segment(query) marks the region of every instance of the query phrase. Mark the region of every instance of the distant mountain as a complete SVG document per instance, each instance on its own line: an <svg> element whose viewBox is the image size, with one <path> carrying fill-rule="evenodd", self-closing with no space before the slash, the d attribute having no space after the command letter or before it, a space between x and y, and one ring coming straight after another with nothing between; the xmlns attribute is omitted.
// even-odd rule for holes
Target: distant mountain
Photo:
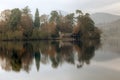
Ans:
<svg viewBox="0 0 120 80"><path fill-rule="evenodd" d="M104 24L112 22L117 20L120 19L120 16L106 13L94 13L96 14L92 14L91 17L94 21L96 25L97 24Z"/></svg>
<svg viewBox="0 0 120 80"><path fill-rule="evenodd" d="M92 14L91 17L94 21L96 26L100 28L102 32L101 39L101 43L105 46L102 46L102 49L106 50L110 52L120 53L120 48L119 50L120 46L120 16L116 15L114 15L106 13L94 13L96 14Z"/></svg>
<svg viewBox="0 0 120 80"><path fill-rule="evenodd" d="M107 38L112 38L110 39L115 38L119 38L120 40L120 19L115 21L108 23L95 25L98 27L102 30L102 38L106 39Z"/></svg>
<svg viewBox="0 0 120 80"><path fill-rule="evenodd" d="M113 22L101 25L99 25L99 27L102 31L102 35L101 40L102 40L102 44L104 44L104 45L103 49L107 50L107 49L111 52L112 51L118 53L120 53L120 18L119 20L113 21Z"/></svg>
<svg viewBox="0 0 120 80"><path fill-rule="evenodd" d="M99 24L99 28L100 26L102 30L115 32L120 32L120 19L117 20L109 23L103 24Z"/></svg>

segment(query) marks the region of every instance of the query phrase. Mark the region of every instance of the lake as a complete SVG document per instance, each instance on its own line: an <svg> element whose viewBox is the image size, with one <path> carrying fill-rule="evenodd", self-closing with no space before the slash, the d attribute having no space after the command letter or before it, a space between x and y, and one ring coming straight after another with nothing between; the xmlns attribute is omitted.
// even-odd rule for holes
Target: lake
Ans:
<svg viewBox="0 0 120 80"><path fill-rule="evenodd" d="M120 44L119 40L114 41L86 40L84 41L58 41L40 41L18 42L0 42L0 80L120 80L120 55L119 44Z"/></svg>

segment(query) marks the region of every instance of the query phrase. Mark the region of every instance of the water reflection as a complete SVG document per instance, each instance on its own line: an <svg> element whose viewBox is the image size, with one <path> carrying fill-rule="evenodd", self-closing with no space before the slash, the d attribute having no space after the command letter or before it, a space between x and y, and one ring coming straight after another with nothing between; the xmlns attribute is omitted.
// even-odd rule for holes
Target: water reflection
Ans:
<svg viewBox="0 0 120 80"><path fill-rule="evenodd" d="M64 65L65 61L66 62L70 64L76 65L77 68L79 68L83 67L84 64L90 64L90 60L92 59L95 54L95 50L99 48L100 44L100 41L98 40L88 40L84 41L71 42L53 41L49 41L31 42L2 42L0 45L0 60L2 69L4 69L6 71L13 71L18 72L22 70L29 72L31 69L32 64L33 66L34 59L35 61L37 71L39 71L40 67L40 64L51 64L51 67L56 68L60 66L58 65Z"/></svg>

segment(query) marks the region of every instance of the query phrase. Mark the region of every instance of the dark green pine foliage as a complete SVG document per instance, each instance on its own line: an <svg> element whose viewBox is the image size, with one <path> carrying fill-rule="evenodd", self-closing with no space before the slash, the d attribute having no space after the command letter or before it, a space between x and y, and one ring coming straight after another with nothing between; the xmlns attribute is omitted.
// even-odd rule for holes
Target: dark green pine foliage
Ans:
<svg viewBox="0 0 120 80"><path fill-rule="evenodd" d="M34 26L37 28L41 27L40 26L40 20L38 8L37 7L35 14Z"/></svg>
<svg viewBox="0 0 120 80"><path fill-rule="evenodd" d="M35 59L37 71L39 71L40 65L40 60L41 56L39 52L35 52Z"/></svg>

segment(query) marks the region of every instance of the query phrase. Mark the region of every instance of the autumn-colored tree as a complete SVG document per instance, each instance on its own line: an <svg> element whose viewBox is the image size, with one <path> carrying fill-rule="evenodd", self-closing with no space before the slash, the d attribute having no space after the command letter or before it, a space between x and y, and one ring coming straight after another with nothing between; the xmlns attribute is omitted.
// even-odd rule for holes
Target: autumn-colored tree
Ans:
<svg viewBox="0 0 120 80"><path fill-rule="evenodd" d="M34 23L33 20L32 15L30 10L28 6L27 6L21 10L18 8L17 8L10 10L5 10L1 12L0 17L1 18L0 23L0 36L2 36L1 39L19 40L20 37L20 40L25 39L43 39L41 38L46 39L50 38L50 39L58 37L58 33L68 33L71 35L69 36L73 36L74 39L75 37L82 38L100 38L100 31L99 29L95 27L94 21L90 18L90 14L89 13L85 13L85 14L80 10L76 10L76 15L75 13L71 13L63 16L61 12L59 10L59 12L55 10L53 11L51 11L50 15L43 14L40 17L39 12L37 8L35 14ZM74 33L72 35L70 33ZM2 38L3 37L5 38Z"/></svg>
<svg viewBox="0 0 120 80"><path fill-rule="evenodd" d="M65 16L65 23L69 24L68 25L68 26L73 27L74 21L74 13L72 13Z"/></svg>
<svg viewBox="0 0 120 80"><path fill-rule="evenodd" d="M47 23L47 24L42 26L41 31L43 31L47 33L49 37L58 37L58 32L56 26L57 25L53 22L49 22L51 23Z"/></svg>
<svg viewBox="0 0 120 80"><path fill-rule="evenodd" d="M55 23L52 22L48 24L48 32L50 33L51 37L54 37L52 38L57 37L58 37L58 33Z"/></svg>
<svg viewBox="0 0 120 80"><path fill-rule="evenodd" d="M32 34L33 25L33 21L30 13L30 9L27 7L26 7L22 10L21 23L20 21L21 25L21 28L23 32L23 36L27 37L27 38L31 36Z"/></svg>
<svg viewBox="0 0 120 80"><path fill-rule="evenodd" d="M2 11L0 15L1 20L0 21L0 30L1 32L5 32L8 31L9 27L8 26L9 19L10 21L11 10L7 9L7 10Z"/></svg>
<svg viewBox="0 0 120 80"><path fill-rule="evenodd" d="M40 20L41 24L48 22L48 19L49 15L44 14L40 16Z"/></svg>
<svg viewBox="0 0 120 80"><path fill-rule="evenodd" d="M40 16L40 18L41 28L47 26L48 22L48 19L49 15L44 14Z"/></svg>
<svg viewBox="0 0 120 80"><path fill-rule="evenodd" d="M2 11L0 15L1 19L4 21L8 22L10 18L11 12L12 11L8 9L3 11Z"/></svg>
<svg viewBox="0 0 120 80"><path fill-rule="evenodd" d="M68 33L72 32L72 31L74 24L74 13L72 13L65 16L65 17L61 15L58 15L59 18L59 22L56 26L58 31L66 33Z"/></svg>

